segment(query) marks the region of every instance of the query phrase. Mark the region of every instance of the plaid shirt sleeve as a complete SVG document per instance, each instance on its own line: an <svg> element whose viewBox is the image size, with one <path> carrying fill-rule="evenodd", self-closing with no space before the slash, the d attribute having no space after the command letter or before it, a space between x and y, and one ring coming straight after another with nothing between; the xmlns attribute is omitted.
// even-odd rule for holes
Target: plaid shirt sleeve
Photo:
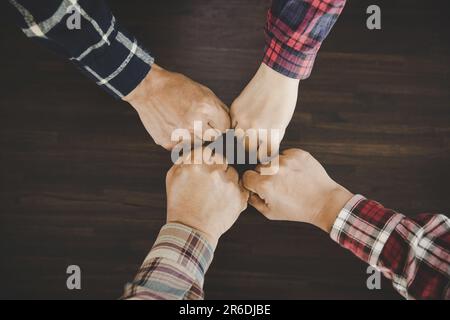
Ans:
<svg viewBox="0 0 450 320"><path fill-rule="evenodd" d="M69 59L90 78L109 93L117 98L122 98L132 91L142 81L149 71L154 60L152 56L144 49L139 42L120 25L111 12L104 0L8 0L18 18L19 23L23 31L27 36L36 40L52 50L61 54Z"/></svg>
<svg viewBox="0 0 450 320"><path fill-rule="evenodd" d="M265 29L266 43L263 63L282 74L291 78L304 79L309 77L318 51L322 43L328 35L342 11L347 0L273 0L271 9L269 10Z"/></svg>
<svg viewBox="0 0 450 320"><path fill-rule="evenodd" d="M450 299L450 220L444 215L423 214L410 218L386 208L374 201L366 199L360 195L356 195L350 200L337 217L331 232L331 238L363 260L383 273L388 279L392 280L395 289L403 296L408 299Z"/></svg>
<svg viewBox="0 0 450 320"><path fill-rule="evenodd" d="M213 249L202 235L193 229L178 223L169 223L162 228L158 237L152 249L142 265L134 281L126 285L123 299L140 300L200 300L204 298L203 288L204 276L213 258Z"/></svg>

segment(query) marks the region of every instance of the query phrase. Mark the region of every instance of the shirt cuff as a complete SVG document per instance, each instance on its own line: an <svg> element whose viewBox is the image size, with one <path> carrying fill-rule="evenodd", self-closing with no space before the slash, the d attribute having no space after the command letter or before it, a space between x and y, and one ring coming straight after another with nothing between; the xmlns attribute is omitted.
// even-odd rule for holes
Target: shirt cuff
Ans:
<svg viewBox="0 0 450 320"><path fill-rule="evenodd" d="M212 261L214 253L214 249L208 242L204 236L194 229L179 223L169 223L163 226L153 247L145 261L160 258L177 263L191 276L196 279L199 284L203 284L205 274Z"/></svg>
<svg viewBox="0 0 450 320"><path fill-rule="evenodd" d="M194 229L178 223L169 223L163 226L153 247L140 268L133 282L126 284L123 299L140 299L175 300L188 298L195 300L204 298L202 288L205 274L213 258L213 248L201 234Z"/></svg>
<svg viewBox="0 0 450 320"><path fill-rule="evenodd" d="M297 36L289 26L284 23L281 19L277 18L269 11L265 31L265 45L263 63L265 64L274 70L288 77L302 80L307 78L310 76L314 63L317 54L318 48L313 50L304 48L300 49L301 46L299 40L294 39Z"/></svg>
<svg viewBox="0 0 450 320"><path fill-rule="evenodd" d="M340 15L345 5L346 0L316 1L293 1L274 1L271 9L269 10L265 27L265 35L266 43L263 63L282 74L289 77L304 80L310 76L317 54L323 42L326 38Z"/></svg>
<svg viewBox="0 0 450 320"><path fill-rule="evenodd" d="M375 201L367 199L361 195L355 195L345 206L339 214L332 228L330 235L332 239L343 247L349 250L361 259L376 268L381 253L387 241L397 225L405 217L393 211L385 208L382 205Z"/></svg>
<svg viewBox="0 0 450 320"><path fill-rule="evenodd" d="M154 61L154 59L143 47L138 40L129 34L125 29L120 27L113 18L109 32L98 44L99 48L89 47L79 55L70 59L88 76L95 81L102 88L117 99L121 99L126 96L137 87L149 72Z"/></svg>
<svg viewBox="0 0 450 320"><path fill-rule="evenodd" d="M310 76L316 57L316 53L312 54L305 54L301 52L297 52L285 46L284 43L274 38L268 38L266 41L266 45L264 51L263 63L274 70L290 78L304 80Z"/></svg>

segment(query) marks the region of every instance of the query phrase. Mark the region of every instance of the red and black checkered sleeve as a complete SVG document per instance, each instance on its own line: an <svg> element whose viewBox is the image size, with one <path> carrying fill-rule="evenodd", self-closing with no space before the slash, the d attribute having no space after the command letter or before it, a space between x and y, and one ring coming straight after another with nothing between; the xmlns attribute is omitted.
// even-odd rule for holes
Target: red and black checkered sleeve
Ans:
<svg viewBox="0 0 450 320"><path fill-rule="evenodd" d="M304 79L308 78L311 72L317 53L320 48L322 43L328 35L342 11L347 0L273 0L271 9L269 10L265 29L266 43L263 63L282 74L291 78Z"/></svg>
<svg viewBox="0 0 450 320"><path fill-rule="evenodd" d="M340 213L333 226L331 233L332 239L367 263L376 268L392 281L394 288L407 299L450 299L450 219L443 215L423 214L410 218L384 207L379 203L357 195L350 200Z"/></svg>

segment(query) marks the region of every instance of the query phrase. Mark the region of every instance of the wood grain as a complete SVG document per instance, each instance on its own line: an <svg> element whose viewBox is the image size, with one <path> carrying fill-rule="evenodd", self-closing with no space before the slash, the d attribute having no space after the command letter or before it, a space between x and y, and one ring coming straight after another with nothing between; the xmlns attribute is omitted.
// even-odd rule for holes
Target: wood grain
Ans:
<svg viewBox="0 0 450 320"><path fill-rule="evenodd" d="M25 38L13 24L8 10L2 3L0 79L0 248L2 253L0 263L1 298L69 298L106 299L119 297L126 282L131 279L150 248L165 218L165 174L170 166L170 155L153 143L130 107L109 97L75 70L70 64ZM332 176L353 191L378 200L409 215L425 211L449 213L450 147L450 73L448 25L449 1L377 1L382 9L382 31L370 31L365 28L365 10L372 1L351 0L319 55L311 78L301 83L299 103L282 148L298 147L310 150L326 167ZM332 242L326 235L307 225L267 221L250 208L242 216L232 230L223 237L206 280L206 294L209 299L253 298L300 299L304 298L347 299L399 299L387 280L380 291L369 291L366 287L366 266ZM264 41L262 29L269 0L117 1L109 3L120 21L148 46L160 65L186 74L214 90L227 104L231 103L252 76L260 62ZM82 291L66 290L66 266L77 263L82 269Z"/></svg>

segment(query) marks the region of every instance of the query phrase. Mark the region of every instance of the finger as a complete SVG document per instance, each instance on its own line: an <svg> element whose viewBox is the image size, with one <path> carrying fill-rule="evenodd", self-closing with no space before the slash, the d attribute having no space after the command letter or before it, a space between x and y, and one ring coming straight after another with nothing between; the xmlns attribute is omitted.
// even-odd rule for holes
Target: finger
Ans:
<svg viewBox="0 0 450 320"><path fill-rule="evenodd" d="M172 166L168 171L166 175L166 186L168 183L172 178L176 171L179 167L179 166L175 164L175 165Z"/></svg>
<svg viewBox="0 0 450 320"><path fill-rule="evenodd" d="M315 160L311 155L310 153L301 149L290 149L283 151L282 157L281 155L280 157L280 163L283 165L287 165L293 160L292 164L298 164L302 165L306 162L311 158Z"/></svg>
<svg viewBox="0 0 450 320"><path fill-rule="evenodd" d="M192 163L193 156L192 149L189 149L189 151L185 153L182 154L179 158L178 164L180 165L184 164L188 164Z"/></svg>
<svg viewBox="0 0 450 320"><path fill-rule="evenodd" d="M213 128L223 132L230 128L231 124L230 116L228 112L223 108L221 106L217 106L209 116L209 120L208 122Z"/></svg>
<svg viewBox="0 0 450 320"><path fill-rule="evenodd" d="M249 198L248 203L264 215L270 210L264 200L260 198L257 194L253 193L251 193Z"/></svg>
<svg viewBox="0 0 450 320"><path fill-rule="evenodd" d="M270 167L270 163L263 163L258 165L253 169L260 174L261 174L261 172L265 167L266 169Z"/></svg>
<svg viewBox="0 0 450 320"><path fill-rule="evenodd" d="M216 141L218 139L223 135L222 131L218 129L216 129L217 125L211 120L207 122L207 129L204 134L203 137L203 141L210 142Z"/></svg>
<svg viewBox="0 0 450 320"><path fill-rule="evenodd" d="M173 151L172 150L178 143L170 141L166 141L157 143L158 144L165 149L169 151Z"/></svg>
<svg viewBox="0 0 450 320"><path fill-rule="evenodd" d="M248 205L249 195L250 197L250 192L244 188L242 186L241 191L241 200L242 198L241 209L242 210L241 212L247 209Z"/></svg>
<svg viewBox="0 0 450 320"><path fill-rule="evenodd" d="M257 130L249 129L245 131L245 135L243 139L243 145L246 151L250 153L255 153L256 156L257 154L259 142Z"/></svg>
<svg viewBox="0 0 450 320"><path fill-rule="evenodd" d="M204 151L202 146L201 146L194 148L190 148L188 152L179 157L182 159L180 160L179 164L183 165L188 164L200 164L202 163L203 151Z"/></svg>
<svg viewBox="0 0 450 320"><path fill-rule="evenodd" d="M238 126L238 122L235 118L231 117L231 129L236 129Z"/></svg>
<svg viewBox="0 0 450 320"><path fill-rule="evenodd" d="M203 159L206 164L211 166L212 169L214 167L212 166L217 166L218 169L225 171L228 167L228 163L226 158L221 154L217 152L214 152L215 150L211 148L207 147L206 146L203 150Z"/></svg>
<svg viewBox="0 0 450 320"><path fill-rule="evenodd" d="M233 167L229 166L226 171L226 174L228 178L231 181L237 184L239 181L239 175L238 173Z"/></svg>
<svg viewBox="0 0 450 320"><path fill-rule="evenodd" d="M228 106L219 99L218 101L218 105L226 112L229 114L230 110Z"/></svg>
<svg viewBox="0 0 450 320"><path fill-rule="evenodd" d="M267 164L270 162L272 154L271 142L269 140L263 139L261 139L259 144L258 151L258 157L259 161L263 164Z"/></svg>
<svg viewBox="0 0 450 320"><path fill-rule="evenodd" d="M265 132L260 132L259 137L258 159L263 163L269 162L273 157L277 156L279 152L279 148L282 137L285 134L281 130L275 129L271 129Z"/></svg>
<svg viewBox="0 0 450 320"><path fill-rule="evenodd" d="M243 138L237 141L239 147L244 149L244 151L248 153L248 163L251 164L257 164L258 162L258 134L256 130L252 129L247 129Z"/></svg>
<svg viewBox="0 0 450 320"><path fill-rule="evenodd" d="M282 153L282 155L287 156L296 156L307 152L301 149L297 148L289 148L291 149L284 150Z"/></svg>
<svg viewBox="0 0 450 320"><path fill-rule="evenodd" d="M246 189L245 188L242 183L242 180L237 180L239 181L237 182L240 194L241 204L241 212L243 212L248 206L248 201L250 194L250 192ZM239 177L237 178L239 179Z"/></svg>
<svg viewBox="0 0 450 320"><path fill-rule="evenodd" d="M193 141L197 140L201 143L202 140L203 142L203 137L202 132L198 132L197 130L192 129L191 136L191 141Z"/></svg>
<svg viewBox="0 0 450 320"><path fill-rule="evenodd" d="M260 194L259 193L260 190L259 185L261 181L261 176L256 172L252 170L247 170L249 171L244 172L242 179L242 183L245 188L250 191L256 193Z"/></svg>
<svg viewBox="0 0 450 320"><path fill-rule="evenodd" d="M239 125L236 121L236 125L234 127L234 133L236 138L240 140L242 140L245 136L245 130L243 128L239 127Z"/></svg>

